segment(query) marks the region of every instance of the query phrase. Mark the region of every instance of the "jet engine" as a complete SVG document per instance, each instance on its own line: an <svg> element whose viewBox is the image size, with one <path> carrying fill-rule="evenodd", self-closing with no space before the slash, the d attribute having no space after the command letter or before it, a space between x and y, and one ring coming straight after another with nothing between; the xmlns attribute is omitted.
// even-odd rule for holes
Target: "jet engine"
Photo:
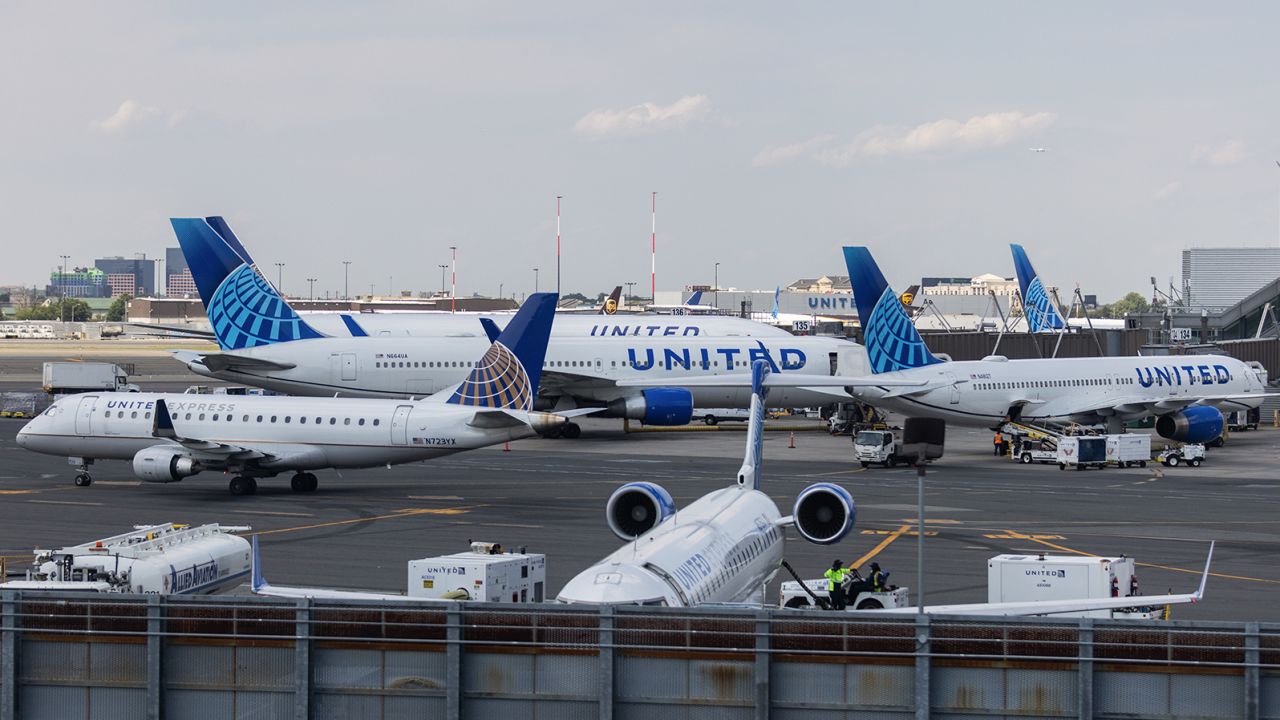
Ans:
<svg viewBox="0 0 1280 720"><path fill-rule="evenodd" d="M670 494L662 487L654 483L637 482L626 484L616 489L607 502L606 511L608 524L613 533L621 539L632 540L650 530L675 513L675 504Z"/></svg>
<svg viewBox="0 0 1280 720"><path fill-rule="evenodd" d="M851 495L842 487L828 483L817 483L805 488L796 499L792 512L794 525L799 534L807 540L816 544L829 545L840 541L852 530L856 517L856 505Z"/></svg>
<svg viewBox="0 0 1280 720"><path fill-rule="evenodd" d="M170 447L162 446L154 446L138 451L133 460L133 471L138 478L147 482L167 483L179 481L183 478L200 472L203 468L200 462Z"/></svg>
<svg viewBox="0 0 1280 720"><path fill-rule="evenodd" d="M662 425L669 426L689 424L693 411L693 402L692 393L686 388L673 387L647 388L637 395L633 395L612 401L608 407L611 415L640 420L647 425Z"/></svg>
<svg viewBox="0 0 1280 720"><path fill-rule="evenodd" d="M1193 443L1206 443L1218 438L1224 430L1224 417L1217 408L1208 406L1193 406L1178 412L1157 416L1155 428L1159 436L1175 441Z"/></svg>

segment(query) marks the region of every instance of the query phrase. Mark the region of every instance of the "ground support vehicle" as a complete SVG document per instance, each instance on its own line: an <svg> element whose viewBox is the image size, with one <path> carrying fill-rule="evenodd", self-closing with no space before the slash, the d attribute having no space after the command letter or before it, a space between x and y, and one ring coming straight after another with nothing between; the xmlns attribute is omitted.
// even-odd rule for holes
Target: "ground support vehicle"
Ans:
<svg viewBox="0 0 1280 720"><path fill-rule="evenodd" d="M1168 467L1175 467L1184 463L1196 468L1207 459L1205 444L1185 444L1177 447L1166 446L1164 450L1157 455L1156 460Z"/></svg>

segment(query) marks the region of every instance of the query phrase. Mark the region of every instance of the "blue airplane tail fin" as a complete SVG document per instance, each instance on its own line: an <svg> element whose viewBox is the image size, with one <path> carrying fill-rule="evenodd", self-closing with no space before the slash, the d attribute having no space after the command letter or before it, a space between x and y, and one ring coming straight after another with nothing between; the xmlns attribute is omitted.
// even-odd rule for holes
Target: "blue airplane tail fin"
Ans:
<svg viewBox="0 0 1280 720"><path fill-rule="evenodd" d="M703 292L704 291L698 290L693 293L685 303L688 306L695 306L700 304Z"/></svg>
<svg viewBox="0 0 1280 720"><path fill-rule="evenodd" d="M254 534L251 538L251 587L252 591L257 592L267 586L261 565L258 536Z"/></svg>
<svg viewBox="0 0 1280 720"><path fill-rule="evenodd" d="M1040 332L1058 330L1064 328L1066 324L1048 293L1043 286L1028 257L1022 246L1018 244L1010 244L1022 298L1023 310L1030 332Z"/></svg>
<svg viewBox="0 0 1280 720"><path fill-rule="evenodd" d="M296 313L271 285L253 267L238 240L233 241L239 252L206 218L172 218L171 222L198 289L220 348L224 350L235 350L287 341L322 337ZM220 218L214 218L231 239L235 237Z"/></svg>
<svg viewBox="0 0 1280 720"><path fill-rule="evenodd" d="M779 306L780 286L777 286L774 293L772 311L771 313L773 318L776 319L779 313Z"/></svg>
<svg viewBox="0 0 1280 720"><path fill-rule="evenodd" d="M528 298L514 317L496 338L479 363L456 389L447 402L452 404L497 409L531 410L536 396L558 298L557 293L535 293Z"/></svg>
<svg viewBox="0 0 1280 720"><path fill-rule="evenodd" d="M925 343L903 308L901 300L890 287L866 247L844 247L844 253L870 364L873 373L891 372L936 364L942 361L930 353Z"/></svg>

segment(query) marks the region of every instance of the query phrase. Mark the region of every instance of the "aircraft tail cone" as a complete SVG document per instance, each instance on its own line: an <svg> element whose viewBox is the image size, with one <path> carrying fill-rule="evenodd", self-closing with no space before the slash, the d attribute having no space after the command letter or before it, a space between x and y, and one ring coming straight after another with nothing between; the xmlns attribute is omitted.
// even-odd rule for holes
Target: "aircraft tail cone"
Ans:
<svg viewBox="0 0 1280 720"><path fill-rule="evenodd" d="M790 434L789 449L795 449L796 445L795 444L795 435L793 430Z"/></svg>

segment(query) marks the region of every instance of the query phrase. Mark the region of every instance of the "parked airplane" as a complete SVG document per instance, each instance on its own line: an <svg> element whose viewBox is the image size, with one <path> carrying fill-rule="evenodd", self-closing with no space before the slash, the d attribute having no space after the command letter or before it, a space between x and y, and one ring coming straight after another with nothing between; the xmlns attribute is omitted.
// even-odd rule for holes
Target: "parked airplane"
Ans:
<svg viewBox="0 0 1280 720"><path fill-rule="evenodd" d="M656 605L684 607L717 602L764 602L765 587L780 568L783 557L784 529L791 524L808 541L826 545L838 542L852 530L857 508L847 490L830 483L814 483L799 493L790 516L783 517L774 501L759 487L766 389L776 380L765 361L755 361L751 368L752 396L750 421L743 464L734 485L709 493L678 512L670 493L654 482L632 482L619 487L607 501L606 514L610 530L628 543L569 581L556 598L563 603Z"/></svg>
<svg viewBox="0 0 1280 720"><path fill-rule="evenodd" d="M1022 246L1018 244L1010 244L1021 294L1023 313L1027 321L1029 333L1061 331L1066 325L1055 303L1041 282Z"/></svg>
<svg viewBox="0 0 1280 720"><path fill-rule="evenodd" d="M1223 430L1223 411L1257 407L1265 396L1265 369L1227 356L1201 355L1178 357L1120 357L1010 360L996 355L977 361L944 362L930 352L865 247L844 247L871 372L887 379L914 379L928 381L923 386L888 388L860 387L853 390L860 399L877 407L916 416L935 417L965 425L992 426L1009 419L1028 421L1070 421L1089 424L1104 422L1117 433L1124 421L1155 415L1158 435L1176 441L1203 442L1217 438Z"/></svg>
<svg viewBox="0 0 1280 720"><path fill-rule="evenodd" d="M326 337L312 326L317 316L300 317L217 231L217 220L173 220L193 274L198 276L222 353L175 352L174 356L199 375L300 395L364 397L421 397L464 378L474 358L489 345L480 326L499 331L492 317L466 316L476 329L469 334L445 337L375 336L362 330L366 317L342 316L350 332L346 337ZM686 389L685 379L744 372L753 359L765 359L774 371L828 378L832 375L866 375L865 355L860 347L843 339L793 336L711 337L692 332L699 326L650 316L628 316L628 320L598 322L599 332L588 336L563 335L553 339L547 351L536 409L599 408L605 416L632 418L656 425L687 424L694 407L746 407L750 400L747 387ZM820 387L788 387L773 397L778 407L810 407L848 399L844 392ZM619 380L660 377L664 385L643 390L621 388ZM560 429L566 437L577 437L580 427L571 421ZM630 328L638 321L649 331L639 335Z"/></svg>
<svg viewBox="0 0 1280 720"><path fill-rule="evenodd" d="M37 453L67 456L81 468L75 484L87 487L92 481L87 469L95 460L127 460L141 481L172 483L206 470L235 473L228 486L233 495L253 494L257 479L294 471L291 488L302 493L316 490L318 482L312 470L331 468L364 468L419 461L530 436L559 427L566 417L533 411L557 295L534 294L478 361L470 364L464 381L420 401L241 396L220 398L166 393L84 394L63 397L30 422L17 435L17 444ZM305 332L298 323L289 332Z"/></svg>
<svg viewBox="0 0 1280 720"><path fill-rule="evenodd" d="M263 297L259 291L271 285L258 271L253 259L221 216L202 218L174 218L170 220L212 324L233 325L241 319L271 334L279 307L270 303L260 306L246 305ZM684 337L782 337L786 331L732 316L714 315L690 317L675 321L666 316L631 314L603 318L596 314L558 313L552 328L552 337L654 337L668 335ZM308 313L306 319L313 332L326 337L395 336L452 337L477 335L476 317L487 317L501 326L512 319L511 313L456 313L438 312ZM256 331L240 335L228 349L251 347L262 342ZM235 275L216 308L213 296L231 272ZM235 263L227 266L225 257L234 255ZM290 328L281 326L280 333L287 333ZM208 248L222 246L216 253Z"/></svg>

